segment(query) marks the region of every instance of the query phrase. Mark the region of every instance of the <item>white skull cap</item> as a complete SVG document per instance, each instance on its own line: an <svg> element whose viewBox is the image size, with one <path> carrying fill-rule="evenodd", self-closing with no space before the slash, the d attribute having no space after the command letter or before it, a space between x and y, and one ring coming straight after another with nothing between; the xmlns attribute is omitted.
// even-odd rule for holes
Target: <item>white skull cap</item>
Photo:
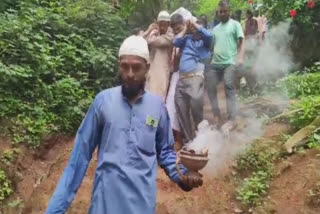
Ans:
<svg viewBox="0 0 320 214"><path fill-rule="evenodd" d="M138 56L145 59L149 64L149 51L147 42L143 37L139 36L132 35L124 40L124 41L120 47L119 52L119 57L123 56L124 55L131 55Z"/></svg>
<svg viewBox="0 0 320 214"><path fill-rule="evenodd" d="M158 16L157 21L165 21L170 22L170 14L166 11L161 11Z"/></svg>

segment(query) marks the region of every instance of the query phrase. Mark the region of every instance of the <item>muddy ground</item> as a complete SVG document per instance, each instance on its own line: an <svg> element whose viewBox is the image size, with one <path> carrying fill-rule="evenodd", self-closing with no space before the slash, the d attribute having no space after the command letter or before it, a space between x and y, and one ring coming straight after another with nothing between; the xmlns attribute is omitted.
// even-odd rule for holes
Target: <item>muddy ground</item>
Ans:
<svg viewBox="0 0 320 214"><path fill-rule="evenodd" d="M66 165L73 146L73 137L52 137L42 149L34 153L25 148L21 147L18 157L10 171L15 173L11 174L16 184L14 195L8 200L22 199L20 204L13 208L6 207L2 213L11 214L21 213L28 214L33 214L44 213L46 206ZM276 164L276 168L279 172L278 176L272 181L268 194L264 199L264 203L259 207L251 210L252 213L303 214L307 214L320 213L320 207L316 200L310 196L310 190L318 188L320 176L319 177L320 167L319 163L320 153L318 150L305 150L307 151L294 154L288 157ZM170 181L162 170L158 168L157 188L158 186L157 201L157 214L179 214L192 213L207 214L242 213L247 213L243 210L249 210L235 199L235 193L236 187L233 178L232 162L223 166L219 173L212 176L208 173L205 174L203 186L188 193L181 191L175 184ZM87 213L90 201L95 168L97 160L95 155L94 155L87 173L77 194L67 213L70 214L82 214ZM267 138L273 138L288 131L288 126L284 124L279 124L275 123L265 127L263 136ZM0 139L0 153L5 149L10 148L11 144L8 140ZM205 111L207 115L207 119L211 120L210 108L207 103L205 107Z"/></svg>

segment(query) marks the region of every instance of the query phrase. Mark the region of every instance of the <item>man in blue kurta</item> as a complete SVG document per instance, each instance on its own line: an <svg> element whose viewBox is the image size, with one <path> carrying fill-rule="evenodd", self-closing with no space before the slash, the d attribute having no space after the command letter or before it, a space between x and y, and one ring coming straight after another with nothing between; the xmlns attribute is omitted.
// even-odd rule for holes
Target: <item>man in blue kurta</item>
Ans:
<svg viewBox="0 0 320 214"><path fill-rule="evenodd" d="M149 55L147 43L142 37L132 36L124 41L119 50L119 70L122 80L121 86L105 90L99 93L94 100L77 133L74 148L66 168L50 201L46 214L65 213L73 199L83 179L95 148L98 147L98 161L93 188L89 213L94 214L155 214L157 163L163 168L172 181L178 184L183 190L187 191L202 185L202 177L189 175L186 169L180 166L181 172L187 176L180 179L175 166L176 154L173 149L174 142L167 111L160 98L155 96L144 90L144 86L149 66Z"/></svg>

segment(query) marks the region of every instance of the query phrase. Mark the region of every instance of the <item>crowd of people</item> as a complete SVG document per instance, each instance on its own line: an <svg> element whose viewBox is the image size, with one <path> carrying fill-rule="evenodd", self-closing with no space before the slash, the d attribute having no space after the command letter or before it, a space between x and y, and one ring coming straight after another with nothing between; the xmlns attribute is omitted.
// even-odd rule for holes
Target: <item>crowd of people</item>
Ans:
<svg viewBox="0 0 320 214"><path fill-rule="evenodd" d="M246 18L242 22L241 11L237 10L232 15L227 1L221 1L212 22L208 23L208 17L204 15L186 20L182 14L176 13L170 14L166 11L160 11L156 23L152 23L146 31L140 29L135 31L135 34L146 39L150 50L150 67L146 84L146 89L162 98L167 107L175 137L176 142L181 146L194 139L197 126L203 119L203 102L205 90L210 100L215 125L224 127L231 130L236 127L237 104L236 99L236 89L240 87L240 79L244 78L249 88L253 92L257 84L256 76L252 66L256 54L257 46L263 42L266 30L266 19L250 10L246 10ZM222 80L225 91L228 117L225 123L222 117L217 96L218 86Z"/></svg>
<svg viewBox="0 0 320 214"><path fill-rule="evenodd" d="M189 172L178 160L174 147L175 143L174 136L181 139L183 144L193 140L195 136L195 128L203 120L203 101L204 91L207 90L212 106L213 113L217 121L222 120L217 97L217 87L220 81L223 81L227 99L228 122L225 123L230 129L236 125L235 121L237 113L235 85L236 71L243 62L244 58L242 53L245 35L255 36L259 30L254 29L259 25L248 16L244 33L239 22L230 18L230 9L226 0L219 4L218 17L209 25L205 16L187 20L178 12L170 16L168 12L160 12L157 22L150 25L146 31L139 30L133 35L124 40L119 50L119 71L122 85L104 90L96 96L77 132L75 143L71 156L46 210L45 214L65 213L70 205L85 175L94 151L97 147L97 161L90 207L88 213L92 214L103 213L115 213L119 214L138 213L154 214L156 209L156 182L158 165L164 169L169 178L186 192L203 185L202 174ZM213 26L213 30L209 30L208 26Z"/></svg>

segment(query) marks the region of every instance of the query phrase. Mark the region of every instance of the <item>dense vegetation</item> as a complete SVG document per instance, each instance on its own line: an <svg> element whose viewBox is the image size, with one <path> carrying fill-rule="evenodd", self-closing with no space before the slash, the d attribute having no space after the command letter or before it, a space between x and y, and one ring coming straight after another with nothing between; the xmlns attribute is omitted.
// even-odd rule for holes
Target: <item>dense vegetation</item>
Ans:
<svg viewBox="0 0 320 214"><path fill-rule="evenodd" d="M250 206L256 206L262 202L261 197L265 196L269 188L269 183L275 175L274 165L275 161L280 160L284 154L281 147L291 136L289 135L283 135L281 140L273 140L259 139L255 140L251 146L247 148L245 152L240 154L236 159L236 164L235 169L244 180L241 183L237 191L237 198L244 204ZM288 107L289 114L285 113L286 117L284 117L294 130L302 128L308 125L320 116L320 69L319 62L316 62L312 67L306 68L302 71L291 74L279 80L271 91L276 90L279 95L285 93L286 97L294 100L293 104ZM320 128L317 128L307 139L307 143L305 144L305 148L320 148Z"/></svg>
<svg viewBox="0 0 320 214"><path fill-rule="evenodd" d="M153 21L160 10L166 9L171 12L181 6L193 11L195 15L206 14L211 18L219 0L157 0L153 1L139 0L120 0L118 10L112 7L111 1L100 0L3 0L0 3L0 124L2 133L10 137L15 144L24 143L32 148L39 148L44 137L55 133L66 134L74 134L94 96L98 91L113 86L118 81L117 66L117 60L118 48L124 37L129 34L129 27L139 26L145 27ZM266 14L272 26L289 18L289 10L297 10L297 15L293 18L291 33L294 38L291 46L297 61L308 67L279 80L276 88L286 92L287 98L297 100L289 109L295 112L288 117L288 122L295 128L301 128L310 123L320 114L319 108L320 98L319 93L320 71L319 56L320 40L320 1L316 0L315 7L311 8L307 6L307 0L262 0L253 2L255 8L257 2L265 4L260 10ZM246 152L237 158L237 171L248 173L240 175L245 179L237 191L237 198L246 204L257 204L260 196L264 195L268 189L268 185L274 174L273 162L279 158L281 154L274 149L278 146L277 142L269 142L263 145L257 140ZM0 161L0 203L12 193L13 185L2 166L12 162L13 152L9 150L1 154ZM231 0L232 10L250 8L247 0ZM313 133L307 145L311 148L319 146L320 133Z"/></svg>
<svg viewBox="0 0 320 214"><path fill-rule="evenodd" d="M293 36L293 40L291 44L293 52L297 62L299 62L303 65L311 66L315 61L320 60L320 52L318 51L320 47L320 28L319 29L320 21L320 0L285 0L287 1L279 0L261 0L264 4L263 10L266 14L271 25L273 25L290 17L290 11L295 11L296 15L292 18L293 20L291 27L291 33Z"/></svg>
<svg viewBox="0 0 320 214"><path fill-rule="evenodd" d="M1 124L7 128L7 134L13 137L15 143L24 142L33 147L38 147L43 136L56 132L73 133L80 123L92 98L97 91L112 86L117 78L116 66L118 47L127 33L126 28L121 18L113 13L111 6L100 0L80 1L63 0L65 1L31 1L27 3L21 1L17 6L18 10L10 9L0 15L0 85L1 89L0 98L0 112Z"/></svg>

